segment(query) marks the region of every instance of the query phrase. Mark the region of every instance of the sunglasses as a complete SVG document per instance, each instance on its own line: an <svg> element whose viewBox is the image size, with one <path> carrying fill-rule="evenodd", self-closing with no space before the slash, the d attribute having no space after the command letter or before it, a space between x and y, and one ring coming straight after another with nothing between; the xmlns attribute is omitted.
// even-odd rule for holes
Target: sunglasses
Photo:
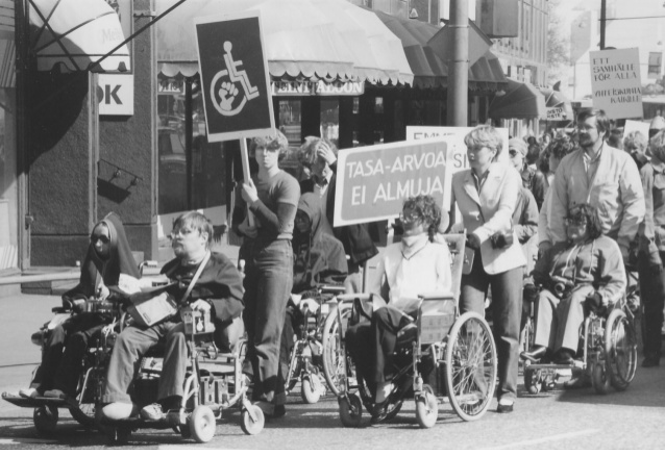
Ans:
<svg viewBox="0 0 666 452"><path fill-rule="evenodd" d="M104 244L108 244L110 242L110 238L108 236L104 235L93 235L92 238L92 244L97 243L97 241L100 241Z"/></svg>
<svg viewBox="0 0 666 452"><path fill-rule="evenodd" d="M567 217L566 219L565 217L565 224L569 225L578 226L586 226L587 224L587 220L583 218L571 218Z"/></svg>

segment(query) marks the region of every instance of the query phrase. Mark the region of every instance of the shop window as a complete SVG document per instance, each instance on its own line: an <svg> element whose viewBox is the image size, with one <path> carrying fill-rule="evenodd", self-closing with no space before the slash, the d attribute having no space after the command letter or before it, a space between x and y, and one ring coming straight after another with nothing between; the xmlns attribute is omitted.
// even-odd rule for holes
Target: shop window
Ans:
<svg viewBox="0 0 666 452"><path fill-rule="evenodd" d="M301 142L301 100L279 100L279 108L278 127L285 135L289 142L290 146L300 146Z"/></svg>
<svg viewBox="0 0 666 452"><path fill-rule="evenodd" d="M339 101L336 99L322 99L320 103L320 136L328 139L337 146L339 141Z"/></svg>
<svg viewBox="0 0 666 452"><path fill-rule="evenodd" d="M158 214L170 214L195 209L203 209L225 205L225 188L224 179L225 169L223 143L209 143L206 134L205 115L201 93L197 82L192 83L191 97L187 99L185 88L186 84L185 80L169 79L168 81L160 80L160 92L158 96L158 155L159 161ZM192 115L192 132L190 137L186 132L186 102L190 102ZM188 146L191 150L191 156L187 152Z"/></svg>

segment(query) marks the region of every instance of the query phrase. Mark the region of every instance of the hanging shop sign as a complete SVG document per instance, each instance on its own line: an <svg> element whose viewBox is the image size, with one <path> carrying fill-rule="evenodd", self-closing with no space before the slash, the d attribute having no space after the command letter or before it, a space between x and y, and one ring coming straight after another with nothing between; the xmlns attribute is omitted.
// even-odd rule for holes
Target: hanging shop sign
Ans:
<svg viewBox="0 0 666 452"><path fill-rule="evenodd" d="M446 199L450 199L450 171L446 171L447 142L439 138L410 142L406 141L341 150L338 156L339 161L335 196L334 227L378 221L394 218L401 212L403 203L406 198L419 195L431 195L441 207Z"/></svg>
<svg viewBox="0 0 666 452"><path fill-rule="evenodd" d="M209 142L223 141L261 135L265 136L274 133L274 121L268 69L264 49L259 10L254 10L214 17L199 18L195 20L195 30L208 138Z"/></svg>
<svg viewBox="0 0 666 452"><path fill-rule="evenodd" d="M185 95L185 80L167 79L160 79L158 83L158 94L164 94Z"/></svg>
<svg viewBox="0 0 666 452"><path fill-rule="evenodd" d="M629 49L615 49L590 52L591 82L594 109L603 109L610 119L631 118L643 118L642 95L642 88L640 76L639 48Z"/></svg>
<svg viewBox="0 0 666 452"><path fill-rule="evenodd" d="M453 127L431 126L406 126L406 137L407 141L416 140L429 139L438 137L446 141L448 150L447 159L450 163L447 167L452 173L469 168L467 156L467 148L464 142L465 136L475 127ZM509 134L507 128L496 128L502 137L503 147L497 159L500 162L509 163L508 148Z"/></svg>
<svg viewBox="0 0 666 452"><path fill-rule="evenodd" d="M338 81L330 82L320 80L318 81L271 81L271 88L273 96L359 96L364 94L364 81L354 81L342 82Z"/></svg>
<svg viewBox="0 0 666 452"><path fill-rule="evenodd" d="M97 97L98 101L98 110L100 116L109 115L118 115L122 116L133 115L134 111L134 78L133 74L112 74L100 73L98 76Z"/></svg>

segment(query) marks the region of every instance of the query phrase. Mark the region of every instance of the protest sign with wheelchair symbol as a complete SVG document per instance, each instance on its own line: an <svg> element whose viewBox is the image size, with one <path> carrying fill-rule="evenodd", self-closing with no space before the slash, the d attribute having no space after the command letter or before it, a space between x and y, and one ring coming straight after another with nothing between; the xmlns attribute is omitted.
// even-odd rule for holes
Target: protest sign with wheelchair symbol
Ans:
<svg viewBox="0 0 666 452"><path fill-rule="evenodd" d="M213 18L198 18L195 22L201 80L207 131L209 142L237 139L245 137L272 134L274 127L273 111L268 72L262 39L259 12L254 10L240 13Z"/></svg>

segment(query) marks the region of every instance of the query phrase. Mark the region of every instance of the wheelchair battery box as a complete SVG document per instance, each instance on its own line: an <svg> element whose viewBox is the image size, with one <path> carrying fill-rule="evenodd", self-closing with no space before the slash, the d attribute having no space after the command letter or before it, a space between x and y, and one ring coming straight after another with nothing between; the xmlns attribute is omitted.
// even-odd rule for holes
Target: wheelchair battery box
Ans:
<svg viewBox="0 0 666 452"><path fill-rule="evenodd" d="M210 311L195 310L188 306L180 309L180 315L184 325L185 333L188 335L193 333L198 334L211 333L215 331L214 325L211 321L210 315Z"/></svg>
<svg viewBox="0 0 666 452"><path fill-rule="evenodd" d="M456 312L454 299L445 299L443 300L427 300L422 302L420 316L420 339L422 344L431 344L443 340L448 334L455 321L455 316Z"/></svg>

